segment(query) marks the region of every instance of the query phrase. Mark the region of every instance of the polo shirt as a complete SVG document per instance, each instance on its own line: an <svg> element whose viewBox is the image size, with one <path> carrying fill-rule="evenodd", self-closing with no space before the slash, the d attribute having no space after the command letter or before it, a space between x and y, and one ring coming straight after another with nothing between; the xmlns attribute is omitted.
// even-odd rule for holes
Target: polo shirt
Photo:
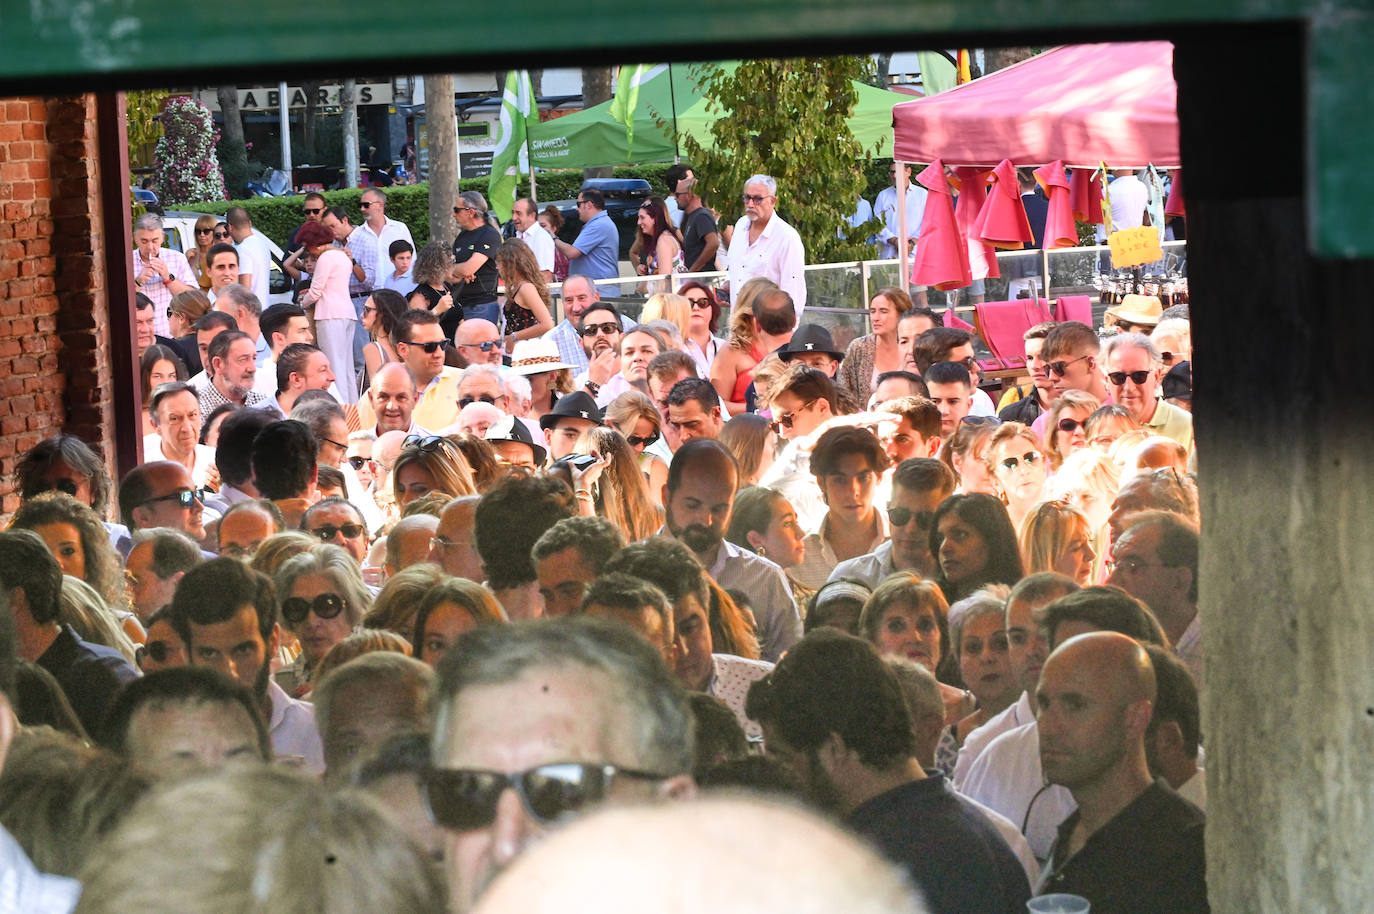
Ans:
<svg viewBox="0 0 1374 914"><path fill-rule="evenodd" d="M1158 404L1155 412L1151 419L1144 424L1152 433L1172 439L1191 452L1193 448L1193 426L1191 413L1161 400Z"/></svg>
<svg viewBox="0 0 1374 914"><path fill-rule="evenodd" d="M584 225L573 245L583 256L570 258L569 275L583 276L593 280L619 277L619 249L620 241L618 229L605 210L599 212Z"/></svg>
<svg viewBox="0 0 1374 914"><path fill-rule="evenodd" d="M84 641L68 625L62 625L56 639L37 659L37 663L55 678L87 732L93 734L100 733L107 708L122 684L138 678L138 672L126 658L113 648Z"/></svg>
<svg viewBox="0 0 1374 914"><path fill-rule="evenodd" d="M444 366L439 373L418 395L418 400L412 415L412 424L428 429L443 429L456 421L460 409L458 405L458 383L463 370L450 366ZM363 396L358 403L359 428L375 428L377 422L375 412L368 396Z"/></svg>

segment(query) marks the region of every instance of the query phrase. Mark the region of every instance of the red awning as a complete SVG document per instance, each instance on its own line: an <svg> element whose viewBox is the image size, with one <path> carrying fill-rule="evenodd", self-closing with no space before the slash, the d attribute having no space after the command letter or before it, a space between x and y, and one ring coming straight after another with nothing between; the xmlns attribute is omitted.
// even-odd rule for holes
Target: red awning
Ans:
<svg viewBox="0 0 1374 914"><path fill-rule="evenodd" d="M1111 168L1140 167L1151 163L1163 169L1181 166L1171 42L1133 42L1068 46L1055 49L940 94L893 106L895 158L905 162L928 163L940 158L947 166L994 166L1008 158L1018 166L1041 166L1060 159L1066 167L1096 168L1101 160Z"/></svg>

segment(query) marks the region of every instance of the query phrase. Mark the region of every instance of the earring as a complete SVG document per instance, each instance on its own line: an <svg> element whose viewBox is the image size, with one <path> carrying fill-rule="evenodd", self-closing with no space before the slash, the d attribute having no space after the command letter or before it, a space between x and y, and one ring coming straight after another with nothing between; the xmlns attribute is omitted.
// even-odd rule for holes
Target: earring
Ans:
<svg viewBox="0 0 1374 914"><path fill-rule="evenodd" d="M766 557L766 550L763 545L759 545L756 550L757 554L762 557Z"/></svg>

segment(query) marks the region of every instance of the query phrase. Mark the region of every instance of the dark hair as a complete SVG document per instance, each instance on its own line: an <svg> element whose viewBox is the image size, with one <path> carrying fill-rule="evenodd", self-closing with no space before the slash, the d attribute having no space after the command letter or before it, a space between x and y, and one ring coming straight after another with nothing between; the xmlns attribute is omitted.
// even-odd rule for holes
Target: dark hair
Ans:
<svg viewBox="0 0 1374 914"><path fill-rule="evenodd" d="M290 419L273 422L262 429L253 441L250 457L254 484L262 497L273 500L299 497L307 491L313 478L319 449L316 439L304 423Z"/></svg>
<svg viewBox="0 0 1374 914"><path fill-rule="evenodd" d="M13 688L4 692L10 699L19 722L24 728L48 726L59 732L73 735L85 743L88 739L88 734L58 681L49 671L35 663L19 660L13 667Z"/></svg>
<svg viewBox="0 0 1374 914"><path fill-rule="evenodd" d="M670 349L661 352L650 361L646 369L649 376L661 381L674 377L682 371L688 371L688 378L699 378L699 373L694 359L684 351Z"/></svg>
<svg viewBox="0 0 1374 914"><path fill-rule="evenodd" d="M956 383L972 389L972 376L965 366L957 362L937 361L925 369L925 380L928 386L934 384L947 384Z"/></svg>
<svg viewBox="0 0 1374 914"><path fill-rule="evenodd" d="M709 594L704 571L699 561L689 549L677 540L664 536L654 536L640 542L628 545L613 556L602 569L603 574L622 572L639 578L657 586L674 605L689 595L696 595L704 612L709 610Z"/></svg>
<svg viewBox="0 0 1374 914"><path fill-rule="evenodd" d="M574 516L577 512L570 488L560 480L546 476L524 477L514 476L507 478L481 497L475 512L474 535L477 550L487 572L490 586L495 590L513 588L536 580L532 557L533 546L548 529L559 520Z"/></svg>
<svg viewBox="0 0 1374 914"><path fill-rule="evenodd" d="M325 465L321 465L316 468L317 476L317 489L336 489L342 491L346 489L346 482L342 471L335 467ZM415 503L413 501L407 508Z"/></svg>
<svg viewBox="0 0 1374 914"><path fill-rule="evenodd" d="M713 288L702 282L695 280L689 280L678 287L677 294L686 297L687 291L698 290L706 294L711 311L708 321L708 329L711 334L717 334L719 319L722 309L722 305Z"/></svg>
<svg viewBox="0 0 1374 914"><path fill-rule="evenodd" d="M42 539L34 531L23 529L11 529L0 534L0 590L9 591L18 588L23 590L30 614L35 622L41 625L56 621L59 617L63 575L60 567ZM7 670L6 684L13 683L13 665ZM7 658L0 656L0 664L7 664ZM9 608L5 606L3 615L10 616Z"/></svg>
<svg viewBox="0 0 1374 914"><path fill-rule="evenodd" d="M595 188L585 188L580 190L578 195L586 202L591 203L597 210L605 210L605 201L604 196L601 191Z"/></svg>
<svg viewBox="0 0 1374 914"><path fill-rule="evenodd" d="M276 593L270 578L236 559L227 556L208 560L187 572L180 581L174 593L169 621L187 647L188 654L193 650L192 625L212 625L228 621L245 606L252 606L257 614L258 631L264 642L269 642L277 619Z"/></svg>
<svg viewBox="0 0 1374 914"><path fill-rule="evenodd" d="M939 526L943 518L952 513L975 529L983 539L986 549L987 559L982 571L957 585L948 581L941 570L937 580L948 602L952 602L987 584L996 583L1012 586L1023 576L1023 567L1015 532L1006 509L998 499L985 493L967 493L949 497L937 508L930 528L929 549L932 556L938 558L943 541Z"/></svg>
<svg viewBox="0 0 1374 914"><path fill-rule="evenodd" d="M694 774L702 774L725 762L742 760L749 757L749 744L745 733L732 709L719 698L700 692L691 692L688 697L696 726L696 738Z"/></svg>
<svg viewBox="0 0 1374 914"><path fill-rule="evenodd" d="M116 752L127 756L130 724L135 713L145 705L185 704L240 705L252 722L258 738L258 745L262 760L272 759L271 745L260 707L247 687L217 671L203 666L186 666L155 671L125 684L114 696L106 713L103 731L99 736L102 744Z"/></svg>
<svg viewBox="0 0 1374 914"><path fill-rule="evenodd" d="M770 726L788 746L812 754L833 734L837 734L866 767L886 772L914 755L915 746L910 713L896 676L866 640L825 627L808 634L781 659L773 671L750 686L745 709L749 718Z"/></svg>
<svg viewBox="0 0 1374 914"><path fill-rule="evenodd" d="M714 439L704 438L695 438L684 443L674 454L669 466L666 487L670 495L679 489L685 469L689 463L696 467L706 464L717 470L722 470L727 467L734 473L738 482L738 470L733 456L727 448Z"/></svg>
<svg viewBox="0 0 1374 914"><path fill-rule="evenodd" d="M1057 599L1035 612L1036 622L1047 632L1053 648L1058 626L1065 622L1073 621L1088 624L1098 629L1124 634L1143 644L1155 644L1168 648L1168 639L1156 618L1145 604L1122 589L1111 585L1096 585L1080 589Z"/></svg>
<svg viewBox="0 0 1374 914"><path fill-rule="evenodd" d="M739 490L734 499L730 521L725 539L747 550L753 551L754 547L747 539L748 532L764 534L772 523L774 511L786 500L782 493L774 489L756 485L751 485Z"/></svg>
<svg viewBox="0 0 1374 914"><path fill-rule="evenodd" d="M177 381L184 381L189 377L187 369L179 353L166 345L155 343L145 350L140 358L140 372L144 400L147 401L151 392L150 375L153 368L158 361L167 361L172 363ZM151 405L148 410L153 411Z"/></svg>
<svg viewBox="0 0 1374 914"><path fill-rule="evenodd" d="M272 413L256 409L238 409L223 420L216 449L215 464L219 470L223 482L239 487L243 484L251 482L253 477L251 459L253 442L260 432L275 421Z"/></svg>
<svg viewBox="0 0 1374 914"><path fill-rule="evenodd" d="M652 609L659 615L665 637L672 631L673 610L662 590L652 583L641 578L622 572L612 572L598 576L586 590L581 605L582 612L590 605L597 604L613 609L631 612L637 612L647 607Z"/></svg>
<svg viewBox="0 0 1374 914"><path fill-rule="evenodd" d="M333 231L322 223L312 222L306 222L299 229L296 236L297 243L305 250L323 245L332 245L335 239ZM334 215L342 221L347 221L347 217L342 208L337 206L327 208L324 215Z"/></svg>
<svg viewBox="0 0 1374 914"><path fill-rule="evenodd" d="M292 343L283 349L277 360L276 371L276 385L279 393L287 389L291 374L300 374L304 372L310 356L315 353L323 353L322 349L314 344L306 343Z"/></svg>
<svg viewBox="0 0 1374 914"><path fill-rule="evenodd" d="M247 410L246 406L240 406L231 402L225 402L214 408L209 414L204 417L199 438L199 443L208 446L209 436L216 421L226 414ZM261 410L252 410L257 413Z"/></svg>
<svg viewBox="0 0 1374 914"><path fill-rule="evenodd" d="M533 560L538 561L569 548L576 548L584 564L599 574L612 556L626 545L619 528L601 516L575 516L559 520L545 531L534 544L531 551Z"/></svg>
<svg viewBox="0 0 1374 914"><path fill-rule="evenodd" d="M972 336L969 332L958 328L937 326L924 331L915 338L912 345L912 356L919 372L924 376L932 365L945 361L949 351L971 342Z"/></svg>
<svg viewBox="0 0 1374 914"><path fill-rule="evenodd" d="M237 249L231 244L224 242L217 242L210 247L206 254L206 262L207 266L214 263L217 256L226 252L234 254L237 263L239 259Z"/></svg>
<svg viewBox="0 0 1374 914"><path fill-rule="evenodd" d="M1154 527L1160 530L1160 538L1155 550L1159 561L1169 567L1186 568L1192 573L1188 599L1195 604L1198 599L1199 555L1200 538L1198 529L1189 521L1172 511L1147 511L1132 516L1122 533L1133 530Z"/></svg>
<svg viewBox="0 0 1374 914"><path fill-rule="evenodd" d="M226 329L215 336L208 346L206 354L211 366L216 358L225 358L228 350L233 343L242 340L247 340L255 346L257 345L248 334L239 330L231 329Z"/></svg>
<svg viewBox="0 0 1374 914"><path fill-rule="evenodd" d="M64 464L77 473L88 478L91 490L92 509L103 518L108 510L112 484L101 456L83 440L73 435L62 433L39 442L21 456L14 470L14 485L23 500L48 489L44 478L55 465Z"/></svg>
<svg viewBox="0 0 1374 914"><path fill-rule="evenodd" d="M942 462L933 458L911 458L898 464L893 473L892 482L894 486L899 485L912 492L922 492L939 491L943 498L948 498L958 486L958 480L952 470Z"/></svg>
<svg viewBox="0 0 1374 914"><path fill-rule="evenodd" d="M616 305L606 300L598 299L590 304L585 310L578 322L578 327L579 331L586 321L588 315L595 311L606 311L612 314L615 322L623 328L623 317L621 312Z"/></svg>
<svg viewBox="0 0 1374 914"><path fill-rule="evenodd" d="M375 317L378 327L377 336L392 339L401 315L405 313L408 308L405 298L401 293L391 289L373 289L371 296L375 310Z"/></svg>
<svg viewBox="0 0 1374 914"><path fill-rule="evenodd" d="M776 398L780 393L789 392L804 402L821 399L825 399L830 405L832 414L840 414L836 386L833 379L823 371L799 361L794 361L787 364L785 369L772 384L769 391L770 398Z"/></svg>
<svg viewBox="0 0 1374 914"><path fill-rule="evenodd" d="M398 239L390 243L388 250L388 258L393 259L399 254L409 252L414 252L414 246L409 242L404 239Z"/></svg>
<svg viewBox="0 0 1374 914"><path fill-rule="evenodd" d="M942 315L927 307L921 307L917 306L907 310L900 315L900 319L906 319L914 317L925 317L932 321L933 325L937 327L944 327Z"/></svg>
<svg viewBox="0 0 1374 914"><path fill-rule="evenodd" d="M440 321L439 317L429 310L412 308L400 314L397 318L391 336L393 344L409 343L413 328L420 325L438 325Z"/></svg>
<svg viewBox="0 0 1374 914"><path fill-rule="evenodd" d="M154 306L153 302L148 296L141 292L135 292L135 299L136 311L141 311Z"/></svg>
<svg viewBox="0 0 1374 914"><path fill-rule="evenodd" d="M929 392L925 382L918 374L905 370L895 370L881 373L877 377L874 389L889 380L905 380L916 388L916 395L929 399Z"/></svg>
<svg viewBox="0 0 1374 914"><path fill-rule="evenodd" d="M777 336L792 330L797 325L797 313L794 301L789 293L780 289L769 289L756 296L753 306L755 323L759 330L770 335Z"/></svg>
<svg viewBox="0 0 1374 914"><path fill-rule="evenodd" d="M711 410L719 408L719 396L710 381L699 378L691 377L677 381L670 390L667 399L667 405L672 406L682 406L691 401L695 401L700 404L702 411L709 414Z"/></svg>
<svg viewBox="0 0 1374 914"><path fill-rule="evenodd" d="M890 460L876 435L866 428L855 426L841 426L825 431L815 445L810 462L810 471L819 484L821 478L839 471L839 461L850 454L864 457L873 473L880 474L890 466Z"/></svg>
<svg viewBox="0 0 1374 914"><path fill-rule="evenodd" d="M803 631L807 633L822 627L832 627L856 636L860 635L859 623L864 605L872 595L873 589L868 582L856 577L843 576L826 581L813 595L808 602ZM834 611L841 603L853 606L853 617L848 627L841 628L832 617Z"/></svg>
<svg viewBox="0 0 1374 914"><path fill-rule="evenodd" d="M151 528L134 532L132 540L134 548L146 542L152 542L150 570L160 578L166 580L178 573L188 571L203 561L204 557L199 547L191 538L181 531L168 528Z"/></svg>
<svg viewBox="0 0 1374 914"><path fill-rule="evenodd" d="M155 417L158 408L164 400L173 395L180 393L189 393L195 400L198 396L196 388L183 380L160 383L146 400L149 412ZM197 402L197 412L199 407Z"/></svg>
<svg viewBox="0 0 1374 914"><path fill-rule="evenodd" d="M1190 758L1196 759L1201 736L1201 726L1198 687L1191 673L1179 658L1166 648L1151 643L1144 646L1154 668L1156 684L1156 698L1146 736L1150 739L1161 723L1174 722L1180 729L1185 751Z"/></svg>
<svg viewBox="0 0 1374 914"><path fill-rule="evenodd" d="M940 436L942 432L941 417L937 405L925 396L906 396L890 400L878 406L878 411L893 414L906 419L914 431L926 440Z"/></svg>
<svg viewBox="0 0 1374 914"><path fill-rule="evenodd" d="M270 305L261 314L259 320L259 330L270 348L272 341L273 333L282 332L292 318L301 317L306 317L305 311L297 305L286 303Z"/></svg>
<svg viewBox="0 0 1374 914"><path fill-rule="evenodd" d="M366 526L366 521L361 511L350 501L346 497L338 496L331 496L313 504L302 515L299 529L309 533L309 525L311 517L320 510L326 509L334 506L343 505L352 510L359 522Z"/></svg>
<svg viewBox="0 0 1374 914"><path fill-rule="evenodd" d="M229 331L238 329L236 320L230 315L224 312L211 310L196 320L192 329L197 332L201 332L213 330Z"/></svg>
<svg viewBox="0 0 1374 914"><path fill-rule="evenodd" d="M331 215L343 223L349 221L349 217L343 206L339 205L334 205L326 208L321 215L322 219Z"/></svg>
<svg viewBox="0 0 1374 914"><path fill-rule="evenodd" d="M409 775L418 783L419 779L430 767L429 735L425 733L401 733L389 737L378 747L373 755L354 771L353 782L356 786L366 787L392 776Z"/></svg>

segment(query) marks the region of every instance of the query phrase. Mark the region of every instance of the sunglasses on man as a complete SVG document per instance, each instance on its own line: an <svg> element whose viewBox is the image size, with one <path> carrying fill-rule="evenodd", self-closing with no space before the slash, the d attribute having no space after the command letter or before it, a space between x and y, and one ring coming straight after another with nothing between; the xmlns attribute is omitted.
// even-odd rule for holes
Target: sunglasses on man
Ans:
<svg viewBox="0 0 1374 914"><path fill-rule="evenodd" d="M196 502L204 502L205 489L198 488L196 489L185 489L165 495L147 499L139 505L143 506L163 501L175 501L182 509L188 509Z"/></svg>
<svg viewBox="0 0 1374 914"><path fill-rule="evenodd" d="M604 322L606 323L590 324L584 325L580 331L582 336L590 338L598 334L609 336L618 333L621 329L620 325L614 322Z"/></svg>
<svg viewBox="0 0 1374 914"><path fill-rule="evenodd" d="M478 349L484 353L488 353L501 347L502 343L497 339L492 341L485 341L478 343L460 343L458 348L473 348Z"/></svg>
<svg viewBox="0 0 1374 914"><path fill-rule="evenodd" d="M514 789L527 813L538 823L550 825L605 799L617 778L626 778L648 781L664 780L662 775L605 764L589 764L565 762L543 765L509 774L490 770L430 768L423 774L423 792L431 820L439 826L459 831L469 831L490 826L496 818L499 801L507 789Z"/></svg>
<svg viewBox="0 0 1374 914"><path fill-rule="evenodd" d="M415 342L403 341L404 345L420 348L427 354L431 355L438 351L447 351L452 342L444 338L444 340L434 341L422 343Z"/></svg>
<svg viewBox="0 0 1374 914"><path fill-rule="evenodd" d="M777 433L784 428L789 429L793 428L796 415L805 410L817 402L817 398L805 403L797 409L789 412L779 414L771 424L772 430Z"/></svg>
<svg viewBox="0 0 1374 914"><path fill-rule="evenodd" d="M1111 384L1118 387L1123 385L1128 377L1136 386L1143 386L1148 380L1153 372L1150 370L1140 370L1129 372L1108 372L1107 378Z"/></svg>
<svg viewBox="0 0 1374 914"><path fill-rule="evenodd" d="M914 519L920 529L929 530L934 521L934 512L926 510L916 511L901 507L888 507L887 512L890 525L896 527L904 527Z"/></svg>
<svg viewBox="0 0 1374 914"><path fill-rule="evenodd" d="M361 524L350 523L339 525L323 525L313 529L309 532L324 542L330 542L341 532L345 539L356 539L364 533L365 528Z"/></svg>

